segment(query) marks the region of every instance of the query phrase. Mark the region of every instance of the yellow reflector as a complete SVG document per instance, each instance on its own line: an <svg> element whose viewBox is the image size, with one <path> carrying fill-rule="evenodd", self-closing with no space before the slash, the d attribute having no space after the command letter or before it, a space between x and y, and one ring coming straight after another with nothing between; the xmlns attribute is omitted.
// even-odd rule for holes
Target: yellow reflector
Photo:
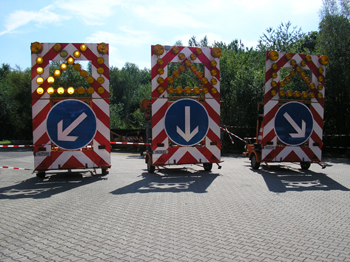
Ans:
<svg viewBox="0 0 350 262"><path fill-rule="evenodd" d="M44 93L44 89L42 87L38 87L37 90L36 90L39 95L42 95Z"/></svg>
<svg viewBox="0 0 350 262"><path fill-rule="evenodd" d="M67 63L70 65L72 65L74 62L74 58L70 57L67 59Z"/></svg>
<svg viewBox="0 0 350 262"><path fill-rule="evenodd" d="M160 86L157 88L157 92L160 94L162 94L164 92L164 88Z"/></svg>
<svg viewBox="0 0 350 262"><path fill-rule="evenodd" d="M85 44L81 44L83 45L80 45L80 50L83 52L87 50L87 46Z"/></svg>
<svg viewBox="0 0 350 262"><path fill-rule="evenodd" d="M274 71L271 75L272 78L277 78L277 73L275 72Z"/></svg>
<svg viewBox="0 0 350 262"><path fill-rule="evenodd" d="M307 84L310 84L311 81L309 77L307 77L304 79Z"/></svg>
<svg viewBox="0 0 350 262"><path fill-rule="evenodd" d="M191 89L188 85L186 88L185 86L185 92L186 94L190 94L191 93Z"/></svg>
<svg viewBox="0 0 350 262"><path fill-rule="evenodd" d="M88 72L86 70L82 70L81 69L80 74L82 77L87 77L88 76Z"/></svg>
<svg viewBox="0 0 350 262"><path fill-rule="evenodd" d="M294 97L298 97L297 98L301 96L299 95L301 95L299 91L295 91L294 93Z"/></svg>
<svg viewBox="0 0 350 262"><path fill-rule="evenodd" d="M74 70L79 71L81 70L81 65L79 64L74 64L73 66Z"/></svg>
<svg viewBox="0 0 350 262"><path fill-rule="evenodd" d="M81 94L81 95L85 93L85 89L81 86L79 88L78 86L77 93L80 94Z"/></svg>
<svg viewBox="0 0 350 262"><path fill-rule="evenodd" d="M311 89L315 89L315 84L313 83L311 83L310 86Z"/></svg>
<svg viewBox="0 0 350 262"><path fill-rule="evenodd" d="M33 42L35 43L31 43L31 52L36 54L41 53L41 52L43 49L43 48L42 44L38 42Z"/></svg>
<svg viewBox="0 0 350 262"><path fill-rule="evenodd" d="M158 56L162 55L164 52L164 47L162 45L158 44L154 46L153 49L153 54L154 54Z"/></svg>
<svg viewBox="0 0 350 262"><path fill-rule="evenodd" d="M180 65L179 67L179 71L183 72L184 70L185 72L185 66L184 65Z"/></svg>
<svg viewBox="0 0 350 262"><path fill-rule="evenodd" d="M54 88L53 87L50 87L47 89L47 93L50 95L54 93Z"/></svg>
<svg viewBox="0 0 350 262"><path fill-rule="evenodd" d="M190 69L191 69L192 72L196 72L197 70L197 69L196 65L192 65Z"/></svg>
<svg viewBox="0 0 350 262"><path fill-rule="evenodd" d="M54 77L51 76L47 78L47 82L50 84L53 84L55 80Z"/></svg>
<svg viewBox="0 0 350 262"><path fill-rule="evenodd" d="M217 75L217 71L214 69L213 68L210 72L212 76L216 76Z"/></svg>
<svg viewBox="0 0 350 262"><path fill-rule="evenodd" d="M105 81L106 80L102 77L98 77L97 80L98 83L102 85Z"/></svg>
<svg viewBox="0 0 350 262"><path fill-rule="evenodd" d="M208 79L204 77L204 78L201 79L201 81L204 85L208 83Z"/></svg>
<svg viewBox="0 0 350 262"><path fill-rule="evenodd" d="M89 87L87 90L87 91L89 94L93 94L94 92L94 88L93 87Z"/></svg>
<svg viewBox="0 0 350 262"><path fill-rule="evenodd" d="M197 55L200 55L202 53L202 49L200 48L196 48L196 51L195 51Z"/></svg>
<svg viewBox="0 0 350 262"><path fill-rule="evenodd" d="M167 92L170 94L172 94L174 90L173 89L171 86L167 88Z"/></svg>
<svg viewBox="0 0 350 262"><path fill-rule="evenodd" d="M54 45L53 49L57 52L61 51L61 45L57 43L57 44Z"/></svg>
<svg viewBox="0 0 350 262"><path fill-rule="evenodd" d="M310 98L315 98L315 93L314 92L310 92L309 95Z"/></svg>
<svg viewBox="0 0 350 262"><path fill-rule="evenodd" d="M71 95L74 94L75 91L73 87L69 87L68 86L67 93Z"/></svg>
<svg viewBox="0 0 350 262"><path fill-rule="evenodd" d="M179 71L173 71L172 75L174 75L172 76L176 78L179 77Z"/></svg>
<svg viewBox="0 0 350 262"><path fill-rule="evenodd" d="M103 67L99 67L97 70L97 71L100 75L104 73L104 68Z"/></svg>
<svg viewBox="0 0 350 262"><path fill-rule="evenodd" d="M43 58L41 57L37 57L36 60L37 65L38 64L42 64L43 62Z"/></svg>
<svg viewBox="0 0 350 262"><path fill-rule="evenodd" d="M288 75L285 77L285 81L289 82L290 80L291 82L291 77L292 76Z"/></svg>
<svg viewBox="0 0 350 262"><path fill-rule="evenodd" d="M309 62L313 59L312 58L310 55L307 55L305 58L306 61Z"/></svg>
<svg viewBox="0 0 350 262"><path fill-rule="evenodd" d="M183 60L185 57L186 56L182 53L181 52L178 56L180 60Z"/></svg>
<svg viewBox="0 0 350 262"><path fill-rule="evenodd" d="M290 97L294 96L293 95L293 92L290 90L287 91L287 96Z"/></svg>
<svg viewBox="0 0 350 262"><path fill-rule="evenodd" d="M298 66L295 68L297 72L300 72L301 71L301 67L299 66Z"/></svg>
<svg viewBox="0 0 350 262"><path fill-rule="evenodd" d="M172 84L174 81L173 76L172 78L171 76L167 78L167 80L168 84Z"/></svg>
<svg viewBox="0 0 350 262"><path fill-rule="evenodd" d="M108 45L104 43L102 43L98 45L97 48L98 53L103 54L107 54L108 50Z"/></svg>
<svg viewBox="0 0 350 262"><path fill-rule="evenodd" d="M323 89L323 85L321 84L320 84L317 86L318 90L322 90Z"/></svg>
<svg viewBox="0 0 350 262"><path fill-rule="evenodd" d="M57 93L61 95L64 94L65 91L63 87L59 87L57 90Z"/></svg>
<svg viewBox="0 0 350 262"><path fill-rule="evenodd" d="M54 76L57 77L59 77L61 75L61 71L57 69L54 71Z"/></svg>
<svg viewBox="0 0 350 262"><path fill-rule="evenodd" d="M306 66L306 61L303 60L303 62L302 60L300 64L302 67Z"/></svg>
<svg viewBox="0 0 350 262"><path fill-rule="evenodd" d="M290 74L293 78L296 74L296 73L294 70L290 72Z"/></svg>
<svg viewBox="0 0 350 262"><path fill-rule="evenodd" d="M105 91L105 89L104 88L100 86L97 90L97 91L99 94L103 94Z"/></svg>
<svg viewBox="0 0 350 262"><path fill-rule="evenodd" d="M305 98L309 97L308 96L308 93L305 91L302 92L302 97Z"/></svg>
<svg viewBox="0 0 350 262"><path fill-rule="evenodd" d="M271 51L269 54L269 59L273 61L276 61L279 57L279 53L276 51Z"/></svg>
<svg viewBox="0 0 350 262"><path fill-rule="evenodd" d="M206 94L209 92L208 88L206 87L203 88L203 93Z"/></svg>
<svg viewBox="0 0 350 262"><path fill-rule="evenodd" d="M319 60L319 62L323 65L327 65L329 63L329 59L327 55L322 55Z"/></svg>
<svg viewBox="0 0 350 262"><path fill-rule="evenodd" d="M277 85L276 81L272 81L271 84L272 87L276 87Z"/></svg>
<svg viewBox="0 0 350 262"><path fill-rule="evenodd" d="M284 87L285 86L285 82L283 81L280 82L280 87Z"/></svg>
<svg viewBox="0 0 350 262"><path fill-rule="evenodd" d="M324 79L323 76L318 76L318 80L319 82L323 82Z"/></svg>
<svg viewBox="0 0 350 262"><path fill-rule="evenodd" d="M182 93L182 89L179 85L176 89L176 93L181 94Z"/></svg>
<svg viewBox="0 0 350 262"><path fill-rule="evenodd" d="M274 96L278 93L274 90L270 90L272 91L270 92L272 96Z"/></svg>
<svg viewBox="0 0 350 262"><path fill-rule="evenodd" d="M195 94L200 94L200 88L198 87L194 87L193 91L194 91Z"/></svg>
<svg viewBox="0 0 350 262"><path fill-rule="evenodd" d="M324 73L324 69L321 67L319 67L318 70L319 73L322 74Z"/></svg>
<svg viewBox="0 0 350 262"><path fill-rule="evenodd" d="M191 60L194 60L198 57L194 54L191 54L190 57Z"/></svg>
<svg viewBox="0 0 350 262"><path fill-rule="evenodd" d="M285 56L286 59L289 60L293 57L292 56L290 53L286 53Z"/></svg>
<svg viewBox="0 0 350 262"><path fill-rule="evenodd" d="M217 62L214 60L213 59L210 63L212 67L216 67L217 66Z"/></svg>
<svg viewBox="0 0 350 262"><path fill-rule="evenodd" d="M211 90L212 94L216 94L218 92L216 88L214 86Z"/></svg>
<svg viewBox="0 0 350 262"><path fill-rule="evenodd" d="M281 97L285 96L285 93L282 89L281 91L280 89L279 94ZM274 90L273 89L273 91L274 91Z"/></svg>
<svg viewBox="0 0 350 262"><path fill-rule="evenodd" d="M211 80L211 84L214 85L218 84L217 83L217 79L213 78Z"/></svg>
<svg viewBox="0 0 350 262"><path fill-rule="evenodd" d="M175 46L172 48L173 55L174 53L175 55L179 53L179 48Z"/></svg>
<svg viewBox="0 0 350 262"><path fill-rule="evenodd" d="M94 82L94 78L92 76L88 76L87 79L86 79L89 84L92 84Z"/></svg>
<svg viewBox="0 0 350 262"><path fill-rule="evenodd" d="M60 52L60 56L64 58L65 57L68 55L67 51L64 50Z"/></svg>
<svg viewBox="0 0 350 262"><path fill-rule="evenodd" d="M161 75L164 73L164 69L162 68L158 68L157 72L160 76Z"/></svg>
<svg viewBox="0 0 350 262"><path fill-rule="evenodd" d="M41 77L38 77L36 80L37 84L41 85L44 81L45 80Z"/></svg>
<svg viewBox="0 0 350 262"><path fill-rule="evenodd" d="M66 70L67 68L67 64L63 63L60 65L60 69L62 70Z"/></svg>
<svg viewBox="0 0 350 262"><path fill-rule="evenodd" d="M200 79L203 77L203 73L201 71L197 71L196 73L196 77Z"/></svg>
<svg viewBox="0 0 350 262"><path fill-rule="evenodd" d="M318 93L317 95L319 99L322 99L323 97L322 93Z"/></svg>
<svg viewBox="0 0 350 262"><path fill-rule="evenodd" d="M37 71L37 74L42 74L44 71L42 67L38 67L36 71Z"/></svg>
<svg viewBox="0 0 350 262"><path fill-rule="evenodd" d="M158 59L157 60L157 64L160 66L164 64L164 60L160 58Z"/></svg>
<svg viewBox="0 0 350 262"><path fill-rule="evenodd" d="M75 51L73 54L73 55L75 58L79 58L81 55L82 54L78 51Z"/></svg>
<svg viewBox="0 0 350 262"><path fill-rule="evenodd" d="M186 60L185 63L186 66L190 67L191 65L191 61L190 60Z"/></svg>
<svg viewBox="0 0 350 262"><path fill-rule="evenodd" d="M218 47L214 47L213 49L212 47L211 54L212 56L216 58L219 58L221 56L222 52L220 48Z"/></svg>
<svg viewBox="0 0 350 262"><path fill-rule="evenodd" d="M160 76L157 80L158 84L163 84L164 83L164 79L161 77Z"/></svg>
<svg viewBox="0 0 350 262"><path fill-rule="evenodd" d="M290 62L291 65L294 66L296 65L296 60L292 59Z"/></svg>
<svg viewBox="0 0 350 262"><path fill-rule="evenodd" d="M302 73L300 74L303 78L306 77L306 72L302 71L304 72L300 72Z"/></svg>
<svg viewBox="0 0 350 262"><path fill-rule="evenodd" d="M273 70L277 70L278 69L278 65L275 63L273 63L271 67Z"/></svg>
<svg viewBox="0 0 350 262"><path fill-rule="evenodd" d="M97 63L101 65L102 64L104 63L104 58L100 57L98 58L97 59Z"/></svg>

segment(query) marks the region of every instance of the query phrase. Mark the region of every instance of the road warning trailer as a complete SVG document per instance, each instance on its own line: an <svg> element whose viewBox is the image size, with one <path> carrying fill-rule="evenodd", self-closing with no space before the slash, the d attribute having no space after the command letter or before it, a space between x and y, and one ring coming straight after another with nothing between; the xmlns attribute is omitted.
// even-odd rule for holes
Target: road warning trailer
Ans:
<svg viewBox="0 0 350 262"><path fill-rule="evenodd" d="M219 47L209 48L155 45L151 47L152 52L151 61L152 69L151 73L152 81L152 98L150 102L151 114L146 108L146 115L150 116L151 130L148 134L148 142L152 143L147 149L145 159L147 166L148 172L153 173L156 167L171 165L196 164L203 165L205 170L210 171L214 162L219 166L221 156L220 115L220 60L221 51ZM174 86L176 80L186 70L192 73L197 82L197 86ZM178 64L178 69L170 73L169 66ZM199 63L203 65L200 71Z"/></svg>
<svg viewBox="0 0 350 262"><path fill-rule="evenodd" d="M322 56L299 54L273 51L267 51L266 56L265 91L263 107L263 114L258 117L256 143L248 145L245 154L249 156L253 168L258 169L261 162L267 163L272 162L296 162L300 163L302 169L308 169L311 163L317 163L325 167L321 161L322 153L323 120L325 96L325 73L328 62L328 57L324 55ZM306 86L306 90L302 92L296 91L286 90L288 83L292 77L301 77ZM291 68L290 73L282 80L280 80L281 68Z"/></svg>
<svg viewBox="0 0 350 262"><path fill-rule="evenodd" d="M97 168L101 168L104 176L111 165L110 150L110 128L109 105L109 71L108 44L102 43L98 44L58 43L45 43L33 42L31 46L31 56L32 66L31 70L32 102L33 145L34 157L34 167L38 177L44 177L46 171L51 170ZM86 89L82 87L75 86L77 83L71 83L66 87L55 87L55 79L59 78L70 65L80 73L81 77L85 78L90 87ZM81 68L80 61L91 61L91 74ZM60 66L50 73L50 61L60 61Z"/></svg>

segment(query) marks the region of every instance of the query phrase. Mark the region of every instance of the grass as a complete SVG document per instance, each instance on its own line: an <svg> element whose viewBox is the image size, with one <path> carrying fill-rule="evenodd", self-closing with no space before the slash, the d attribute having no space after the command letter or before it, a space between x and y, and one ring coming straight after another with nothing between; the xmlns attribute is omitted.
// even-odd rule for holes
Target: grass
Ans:
<svg viewBox="0 0 350 262"><path fill-rule="evenodd" d="M4 145L5 144L9 144L12 142L9 140L2 140L4 141L0 141L0 144Z"/></svg>

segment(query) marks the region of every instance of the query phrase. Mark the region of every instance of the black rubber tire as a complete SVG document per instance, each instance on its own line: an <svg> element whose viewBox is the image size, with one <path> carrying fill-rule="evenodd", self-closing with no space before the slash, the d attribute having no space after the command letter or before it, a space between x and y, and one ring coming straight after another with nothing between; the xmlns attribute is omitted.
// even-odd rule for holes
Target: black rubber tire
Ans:
<svg viewBox="0 0 350 262"><path fill-rule="evenodd" d="M205 171L211 171L212 167L212 163L204 163L203 166Z"/></svg>
<svg viewBox="0 0 350 262"><path fill-rule="evenodd" d="M147 154L147 169L148 173L154 173L155 171L155 166L150 164L149 156Z"/></svg>
<svg viewBox="0 0 350 262"><path fill-rule="evenodd" d="M301 162L300 165L303 170L308 170L310 168L311 164L310 162Z"/></svg>
<svg viewBox="0 0 350 262"><path fill-rule="evenodd" d="M46 171L38 171L36 174L37 177L41 179L44 179L46 175L45 172Z"/></svg>
<svg viewBox="0 0 350 262"><path fill-rule="evenodd" d="M260 165L260 162L257 162L256 157L256 156L254 153L252 154L250 160L251 158L251 165L253 169L259 169Z"/></svg>
<svg viewBox="0 0 350 262"><path fill-rule="evenodd" d="M102 171L101 175L104 176L108 175L109 172L108 171L106 168L102 168L101 167Z"/></svg>

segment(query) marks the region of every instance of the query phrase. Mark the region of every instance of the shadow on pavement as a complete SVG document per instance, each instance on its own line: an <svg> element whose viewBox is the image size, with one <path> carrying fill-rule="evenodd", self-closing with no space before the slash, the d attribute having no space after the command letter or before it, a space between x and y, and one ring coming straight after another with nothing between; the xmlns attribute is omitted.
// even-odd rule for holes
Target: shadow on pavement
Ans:
<svg viewBox="0 0 350 262"><path fill-rule="evenodd" d="M107 178L96 175L91 171L83 171L81 172L69 172L53 173L48 173L45 179L40 179L36 177L30 178L19 183L15 185L0 188L0 199L11 199L30 198L37 199L44 198L48 198L54 195L71 190L72 189L89 184L102 180Z"/></svg>
<svg viewBox="0 0 350 262"><path fill-rule="evenodd" d="M200 171L196 170L194 171L190 168L181 169L175 168L168 169L163 168L155 173L151 173L145 172L141 174L142 179L124 187L118 189L110 193L119 195L121 194L138 193L171 192L175 193L182 192L207 193L207 189L216 178L220 175L206 171Z"/></svg>
<svg viewBox="0 0 350 262"><path fill-rule="evenodd" d="M317 173L310 170L295 169L291 168L287 168L282 165L266 167L268 166L262 165L261 169L257 170L251 169L253 171L260 174L264 179L270 191L275 192L281 193L289 191L306 191L325 190L323 191L333 190L350 191L350 190L337 182L326 175L322 173Z"/></svg>

